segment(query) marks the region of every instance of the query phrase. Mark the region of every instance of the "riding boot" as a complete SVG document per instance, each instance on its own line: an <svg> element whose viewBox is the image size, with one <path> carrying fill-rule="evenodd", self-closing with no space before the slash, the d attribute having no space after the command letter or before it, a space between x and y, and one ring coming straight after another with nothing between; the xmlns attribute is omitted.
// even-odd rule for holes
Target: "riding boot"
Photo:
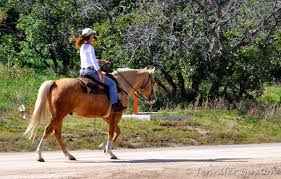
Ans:
<svg viewBox="0 0 281 179"><path fill-rule="evenodd" d="M126 106L125 108L119 100L117 103L112 104L112 108L114 112L121 112L126 109Z"/></svg>

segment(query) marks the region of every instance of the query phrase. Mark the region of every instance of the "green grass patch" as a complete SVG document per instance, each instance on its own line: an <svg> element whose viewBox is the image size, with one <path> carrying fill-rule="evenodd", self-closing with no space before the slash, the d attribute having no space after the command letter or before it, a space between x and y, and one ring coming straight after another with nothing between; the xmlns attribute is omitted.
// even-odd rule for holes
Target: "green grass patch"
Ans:
<svg viewBox="0 0 281 179"><path fill-rule="evenodd" d="M56 75L52 75L48 73L44 72L37 72L31 69L24 68L24 69L15 66L10 68L2 66L0 66L0 113L10 113L17 112L20 105L25 105L28 110L31 110L35 102L37 95L38 90L41 84L46 80L55 79L60 78Z"/></svg>
<svg viewBox="0 0 281 179"><path fill-rule="evenodd" d="M240 117L236 112L224 110L211 110L189 111L182 110L177 112L182 116L184 115L193 117L193 119L180 121L170 120L145 121L135 120L121 120L120 125L121 131L121 135L115 147L130 148L155 147L181 146L192 145L221 144L238 144L253 143L276 142L281 142L281 121L273 119L269 121L265 122L257 118L248 116ZM72 150L83 149L97 149L100 144L106 142L107 134L107 124L101 119L86 119L69 116L65 118L63 129L63 139L68 148ZM43 133L44 128L47 124L48 120L42 122L37 136L34 143L30 142L26 138L22 136L29 122L12 115L0 117L0 151L31 151L35 150ZM53 136L51 136L45 150L58 150L59 148ZM163 112L162 114L168 115L168 112ZM178 114L174 112L173 115Z"/></svg>
<svg viewBox="0 0 281 179"><path fill-rule="evenodd" d="M270 87L266 87L263 95L260 97L258 99L259 102L267 105L270 104L281 104L281 87L277 86L268 86Z"/></svg>

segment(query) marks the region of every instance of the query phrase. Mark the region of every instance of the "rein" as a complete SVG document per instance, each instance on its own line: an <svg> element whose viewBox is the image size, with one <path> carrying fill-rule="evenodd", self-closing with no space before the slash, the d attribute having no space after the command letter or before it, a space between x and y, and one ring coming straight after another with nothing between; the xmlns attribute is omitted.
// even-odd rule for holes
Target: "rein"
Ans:
<svg viewBox="0 0 281 179"><path fill-rule="evenodd" d="M137 95L141 100L149 102L149 100L145 97L144 96L140 91L133 87L131 83L117 70L115 70L125 81L129 86L131 88L137 93ZM149 73L149 77L145 85L143 86L145 87L141 87L141 89L145 88L150 80L151 76ZM127 95L128 97L128 93L126 91L121 88Z"/></svg>

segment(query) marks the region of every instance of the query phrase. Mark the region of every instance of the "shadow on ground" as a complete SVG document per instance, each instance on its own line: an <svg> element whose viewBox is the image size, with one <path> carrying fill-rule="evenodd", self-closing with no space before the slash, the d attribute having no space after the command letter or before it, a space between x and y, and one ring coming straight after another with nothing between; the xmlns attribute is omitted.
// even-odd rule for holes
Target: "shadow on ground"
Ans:
<svg viewBox="0 0 281 179"><path fill-rule="evenodd" d="M131 160L114 160L104 161L84 160L68 161L66 162L75 163L171 163L190 162L249 162L247 161L251 158L217 158L213 159L149 159Z"/></svg>

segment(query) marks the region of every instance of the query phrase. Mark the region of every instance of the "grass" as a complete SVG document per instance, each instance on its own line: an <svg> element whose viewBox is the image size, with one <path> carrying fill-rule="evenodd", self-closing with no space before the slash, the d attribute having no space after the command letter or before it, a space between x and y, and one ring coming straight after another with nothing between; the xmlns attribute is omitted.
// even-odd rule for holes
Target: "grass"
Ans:
<svg viewBox="0 0 281 179"><path fill-rule="evenodd" d="M268 104L272 103L281 104L281 88L277 86L269 86L265 88L264 94L260 97L259 96L258 101L264 103L264 104Z"/></svg>
<svg viewBox="0 0 281 179"><path fill-rule="evenodd" d="M276 142L281 142L281 123L280 119L271 119L265 122L258 117L254 117L246 115L240 116L237 111L219 110L189 110L177 109L171 114L178 116L191 116L192 120L175 121L171 120L144 121L134 120L122 120L120 124L121 130L121 136L115 147L132 148L170 146L198 145L211 144L230 144L253 143ZM28 124L28 120L23 120L18 111L18 107L24 103L29 115L32 113L33 106L36 99L37 91L42 82L48 79L56 79L61 77L45 72L36 72L30 69L21 69L16 67L8 68L0 66L0 151L31 151L35 150L43 132L44 128L47 124L48 120L43 121L40 127L38 135L34 143L28 141L23 135ZM89 119L81 119L76 117L68 116L64 120L63 133L64 141L69 149L96 149L102 143L106 142L107 132L107 125L100 119L95 120ZM50 137L49 143L46 147L47 150L55 150L59 149L54 137ZM267 96L273 93L279 95L280 90L275 88L269 89L266 94ZM170 115L171 111L160 111L160 116ZM277 99L275 94L273 99Z"/></svg>
<svg viewBox="0 0 281 179"><path fill-rule="evenodd" d="M0 66L0 113L12 113L18 110L18 107L23 103L29 111L31 110L35 100L36 100L37 92L40 86L45 80L50 79L55 79L59 78L59 76L44 72L36 72L31 69L22 69L18 67L12 67L8 68L6 67Z"/></svg>
<svg viewBox="0 0 281 179"><path fill-rule="evenodd" d="M214 110L186 111L182 110L177 113L188 116L193 116L192 120L173 121L173 120L142 121L136 120L123 120L120 122L121 132L121 136L115 147L130 148L179 146L190 145L217 144L231 144L252 143L281 142L281 124L279 120L272 120L265 122L257 118L247 116L242 118L235 112L224 110ZM83 119L69 116L65 118L63 129L63 133L64 141L69 149L97 149L100 144L106 142L107 132L107 126L102 119ZM48 121L44 121L40 126L39 132L34 143L29 142L26 138L22 136L29 122L13 115L8 115L0 118L0 151L31 151L35 150L45 127ZM59 149L52 135L45 150L57 150Z"/></svg>

